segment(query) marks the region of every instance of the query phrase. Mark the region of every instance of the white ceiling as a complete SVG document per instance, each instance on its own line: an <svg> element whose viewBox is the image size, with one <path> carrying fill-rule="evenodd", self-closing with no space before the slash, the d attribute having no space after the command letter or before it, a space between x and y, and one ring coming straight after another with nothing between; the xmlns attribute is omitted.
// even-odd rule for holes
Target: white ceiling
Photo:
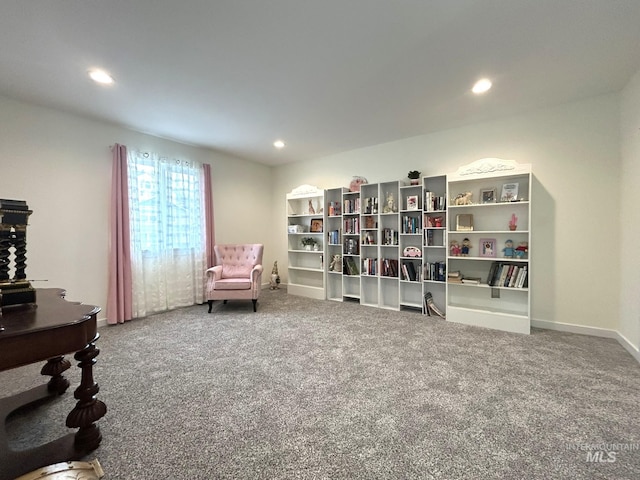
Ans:
<svg viewBox="0 0 640 480"><path fill-rule="evenodd" d="M323 156L620 90L640 67L640 0L139 0L0 0L0 94L120 124L133 129L273 165ZM112 73L117 83L110 87L97 86L85 74L90 67L101 67ZM493 78L494 88L480 98L468 91L480 76ZM286 140L288 146L279 152L271 145L277 137Z"/></svg>

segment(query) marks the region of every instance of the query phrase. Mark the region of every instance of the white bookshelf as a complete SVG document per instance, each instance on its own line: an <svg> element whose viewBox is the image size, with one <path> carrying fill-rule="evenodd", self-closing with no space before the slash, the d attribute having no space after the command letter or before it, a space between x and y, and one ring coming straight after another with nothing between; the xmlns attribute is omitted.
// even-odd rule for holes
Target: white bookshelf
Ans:
<svg viewBox="0 0 640 480"><path fill-rule="evenodd" d="M286 195L287 221L288 257L288 282L287 291L292 294L320 299L325 299L325 286L324 249L325 245L324 222L324 191L314 186L308 185L301 185ZM302 245L302 241L306 238L314 238L317 246L309 248Z"/></svg>
<svg viewBox="0 0 640 480"><path fill-rule="evenodd" d="M448 176L447 188L450 201L447 211L447 224L446 237L449 243L456 241L461 245L466 238L471 247L467 256L459 256L447 251L447 272L460 271L463 278L479 278L479 285L447 282L447 320L455 322L526 334L530 333L530 313L531 295L529 287L531 272L531 166L512 161L496 159L483 159L458 169L456 173ZM527 272L519 287L516 274L508 286L505 279L498 284L489 277L493 264L509 266L509 272ZM517 197L510 200L500 199L504 185L517 185ZM456 205L453 198L471 192L471 204ZM505 254L514 254L518 245L526 243L528 249L526 254L516 257L505 257ZM481 191L490 192L493 188L495 192L494 202L483 200ZM468 225L468 215L472 216L472 230L459 230L458 223ZM517 228L510 231L509 224L513 216L517 217ZM508 241L512 242L513 251L504 249Z"/></svg>

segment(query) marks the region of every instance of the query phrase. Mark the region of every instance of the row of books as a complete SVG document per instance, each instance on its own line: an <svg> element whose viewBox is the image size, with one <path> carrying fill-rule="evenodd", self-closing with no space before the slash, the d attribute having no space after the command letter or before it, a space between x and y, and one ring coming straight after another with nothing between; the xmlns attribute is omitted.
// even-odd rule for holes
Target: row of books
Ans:
<svg viewBox="0 0 640 480"><path fill-rule="evenodd" d="M343 206L344 204L344 208L343 210L345 214L349 214L358 213L360 212L360 199L361 198L358 197L351 199L344 199Z"/></svg>
<svg viewBox="0 0 640 480"><path fill-rule="evenodd" d="M411 234L420 233L420 219L421 218L407 215L403 215L402 218L402 232L406 234L406 233Z"/></svg>
<svg viewBox="0 0 640 480"><path fill-rule="evenodd" d="M340 216L341 214L341 206L340 202L332 202L334 201L328 203L328 216Z"/></svg>
<svg viewBox="0 0 640 480"><path fill-rule="evenodd" d="M528 287L528 265L517 264L515 263L493 262L491 266L487 279L487 284L491 286L518 288L524 288Z"/></svg>
<svg viewBox="0 0 640 480"><path fill-rule="evenodd" d="M438 308L435 304L431 292L426 292L424 296L423 307L424 313L430 316L434 315L439 316L444 319L446 317L445 313Z"/></svg>
<svg viewBox="0 0 640 480"><path fill-rule="evenodd" d="M393 229L388 228L384 228L382 231L382 244L385 245L398 245L398 231Z"/></svg>
<svg viewBox="0 0 640 480"><path fill-rule="evenodd" d="M394 259L382 259L380 263L380 276L394 277L398 277L398 260Z"/></svg>
<svg viewBox="0 0 640 480"><path fill-rule="evenodd" d="M450 283L466 284L477 285L481 284L481 279L478 277L469 277L463 276L460 271L451 271L447 273L447 282Z"/></svg>
<svg viewBox="0 0 640 480"><path fill-rule="evenodd" d="M337 230L333 230L328 232L328 242L329 244L333 244L335 245L340 244L340 232Z"/></svg>
<svg viewBox="0 0 640 480"><path fill-rule="evenodd" d="M367 214L377 214L378 212L378 205L379 207L378 198L376 197L368 197L364 199L364 213Z"/></svg>
<svg viewBox="0 0 640 480"><path fill-rule="evenodd" d="M415 268L414 262L410 261L402 261L402 279L409 281L421 281L420 271Z"/></svg>
<svg viewBox="0 0 640 480"><path fill-rule="evenodd" d="M442 211L446 209L446 198L443 196L439 196L434 193L435 192L425 191L424 194L425 195L424 208L425 211Z"/></svg>
<svg viewBox="0 0 640 480"><path fill-rule="evenodd" d="M360 234L360 218L358 217L349 218L345 218L343 224L344 222L344 232L348 234Z"/></svg>
<svg viewBox="0 0 640 480"><path fill-rule="evenodd" d="M362 261L362 274L365 275L377 275L378 271L377 266L377 258L364 258Z"/></svg>
<svg viewBox="0 0 640 480"><path fill-rule="evenodd" d="M447 279L446 272L446 262L426 262L423 267L424 273L423 277L425 281L426 280L439 281L443 282Z"/></svg>

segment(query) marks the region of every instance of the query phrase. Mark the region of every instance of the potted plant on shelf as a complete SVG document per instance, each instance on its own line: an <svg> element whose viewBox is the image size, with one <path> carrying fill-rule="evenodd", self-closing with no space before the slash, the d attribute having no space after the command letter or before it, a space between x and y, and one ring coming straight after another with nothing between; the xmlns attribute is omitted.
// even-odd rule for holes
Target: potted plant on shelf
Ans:
<svg viewBox="0 0 640 480"><path fill-rule="evenodd" d="M317 249L318 241L313 237L303 237L301 240L303 247L307 250Z"/></svg>
<svg viewBox="0 0 640 480"><path fill-rule="evenodd" d="M409 171L408 176L411 185L415 185L419 184L419 179L421 172L417 171Z"/></svg>

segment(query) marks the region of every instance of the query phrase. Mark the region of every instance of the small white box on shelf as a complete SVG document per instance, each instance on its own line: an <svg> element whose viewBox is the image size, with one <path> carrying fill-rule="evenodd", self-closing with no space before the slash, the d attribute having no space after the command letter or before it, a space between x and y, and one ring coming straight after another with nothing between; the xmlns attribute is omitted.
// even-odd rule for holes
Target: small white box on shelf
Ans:
<svg viewBox="0 0 640 480"><path fill-rule="evenodd" d="M304 233L305 231L305 229L303 225L289 225L288 228L288 233Z"/></svg>

